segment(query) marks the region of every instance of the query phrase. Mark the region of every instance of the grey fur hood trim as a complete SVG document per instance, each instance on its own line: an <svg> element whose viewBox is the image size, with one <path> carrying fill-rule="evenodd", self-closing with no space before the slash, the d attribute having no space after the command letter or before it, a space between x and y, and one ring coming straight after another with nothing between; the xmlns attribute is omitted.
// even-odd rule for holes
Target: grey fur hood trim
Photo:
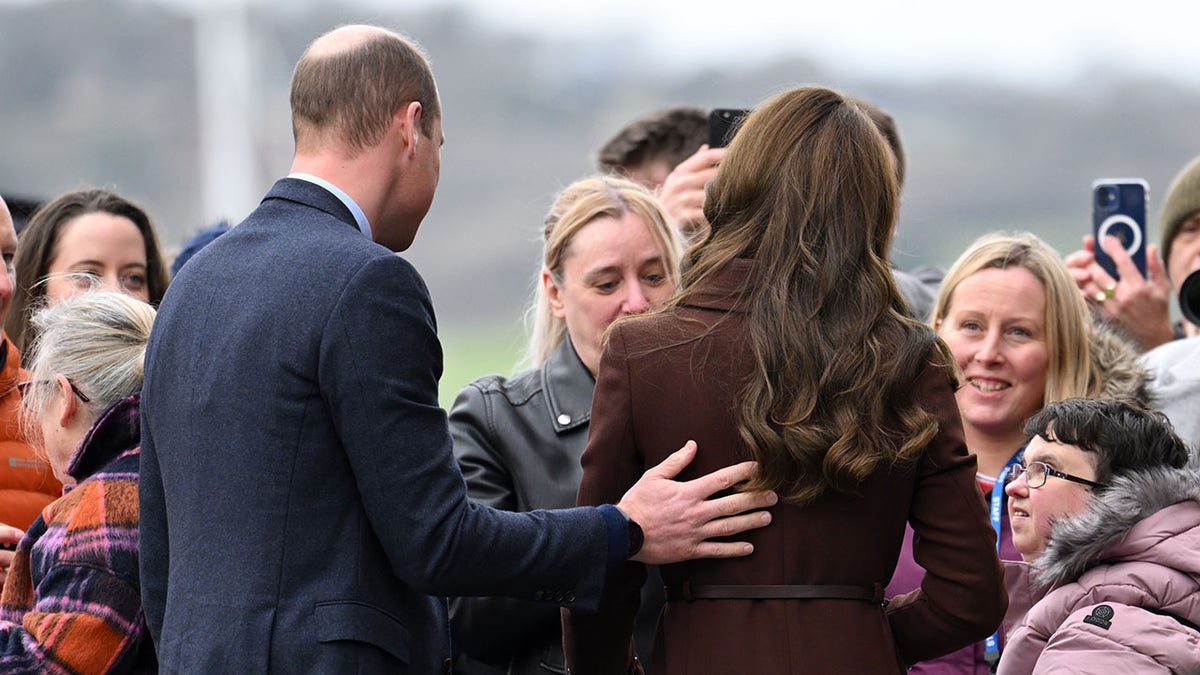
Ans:
<svg viewBox="0 0 1200 675"><path fill-rule="evenodd" d="M1140 354L1132 342L1118 332L1118 328L1098 320L1094 325L1089 344L1093 371L1092 376L1100 381L1095 398L1114 399L1136 402L1149 409L1155 405L1150 385L1152 380L1151 373L1139 360Z"/></svg>
<svg viewBox="0 0 1200 675"><path fill-rule="evenodd" d="M1062 519L1053 525L1049 544L1043 554L1033 563L1035 583L1041 587L1054 587L1079 578L1085 571L1101 562L1100 556L1110 547L1121 541L1136 524L1164 508L1189 500L1200 501L1200 474L1186 468L1155 467L1150 469L1126 473L1114 478L1109 486L1092 499L1081 513Z"/></svg>

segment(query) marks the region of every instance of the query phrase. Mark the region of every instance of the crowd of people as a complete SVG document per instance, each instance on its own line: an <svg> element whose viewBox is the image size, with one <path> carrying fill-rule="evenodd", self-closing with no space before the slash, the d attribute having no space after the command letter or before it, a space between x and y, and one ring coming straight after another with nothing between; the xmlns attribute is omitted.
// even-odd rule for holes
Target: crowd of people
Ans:
<svg viewBox="0 0 1200 675"><path fill-rule="evenodd" d="M420 45L383 27L342 26L314 40L295 67L291 97L295 152L292 167L244 222L201 232L168 267L149 214L112 190L74 190L42 204L19 235L0 199L1 443L8 461L0 465L0 672L729 673L893 673L1200 672L1200 324L1200 197L1200 157L1184 167L1168 189L1143 275L1118 240L1088 238L1064 258L1033 233L989 233L946 269L897 270L889 260L906 160L895 119L869 101L817 85L794 88L767 99L740 122L728 147L708 148L705 110L677 107L633 121L599 151L599 173L576 180L556 197L545 218L526 370L481 378L463 387L447 416L436 401L442 362L431 301L419 274L403 257L432 203L440 172L442 101ZM1097 264L1097 247L1114 260L1119 279Z"/></svg>

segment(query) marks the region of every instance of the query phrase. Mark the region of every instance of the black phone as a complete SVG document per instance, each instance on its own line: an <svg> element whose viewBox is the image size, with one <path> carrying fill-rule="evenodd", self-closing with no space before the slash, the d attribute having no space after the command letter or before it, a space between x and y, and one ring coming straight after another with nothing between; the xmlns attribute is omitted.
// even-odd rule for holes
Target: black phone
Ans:
<svg viewBox="0 0 1200 675"><path fill-rule="evenodd" d="M1146 207L1148 186L1145 180L1137 178L1099 179L1092 183L1093 231L1095 242L1094 256L1097 263L1115 280L1120 278L1114 262L1103 249L1101 244L1105 236L1113 236L1120 241L1144 278L1146 271Z"/></svg>
<svg viewBox="0 0 1200 675"><path fill-rule="evenodd" d="M743 109L720 108L711 110L708 120L708 144L710 148L725 147L732 139L745 116L749 114L751 110Z"/></svg>

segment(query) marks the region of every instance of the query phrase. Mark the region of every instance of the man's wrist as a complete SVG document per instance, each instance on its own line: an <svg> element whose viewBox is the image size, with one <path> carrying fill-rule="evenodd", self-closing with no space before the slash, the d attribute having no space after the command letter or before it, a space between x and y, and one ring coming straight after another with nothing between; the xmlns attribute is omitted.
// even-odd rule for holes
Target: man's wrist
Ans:
<svg viewBox="0 0 1200 675"><path fill-rule="evenodd" d="M610 570L624 562L640 551L643 540L643 533L640 526L615 505L607 504L597 507L604 519L608 537L608 546L607 564Z"/></svg>
<svg viewBox="0 0 1200 675"><path fill-rule="evenodd" d="M619 506L615 506L616 510L621 514L624 519L627 530L627 545L625 558L628 559L638 554L642 548L644 543L644 533L640 525L632 519Z"/></svg>

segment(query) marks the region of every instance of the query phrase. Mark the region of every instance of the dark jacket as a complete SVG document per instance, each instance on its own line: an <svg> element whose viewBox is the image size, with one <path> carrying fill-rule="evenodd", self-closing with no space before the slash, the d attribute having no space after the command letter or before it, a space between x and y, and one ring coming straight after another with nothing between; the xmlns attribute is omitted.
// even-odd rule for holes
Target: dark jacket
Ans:
<svg viewBox="0 0 1200 675"><path fill-rule="evenodd" d="M495 375L483 377L463 387L451 409L449 422L456 455L473 501L508 511L526 511L574 506L582 471L580 459L587 442L594 379L578 357L569 338L565 338L541 367L525 370L510 378ZM450 606L454 647L474 659L498 665L509 674L565 673L559 608L510 598L452 598ZM638 634L639 653L649 654L663 601L661 578L654 569L644 587ZM488 673L482 666L470 667L463 658L460 673Z"/></svg>
<svg viewBox="0 0 1200 675"><path fill-rule="evenodd" d="M446 601L430 595L509 595L594 607L604 581L609 546L607 516L595 509L517 515L471 504L452 452L445 414L436 401L442 356L427 288L410 263L362 235L346 205L320 186L292 178L279 181L248 219L206 247L185 265L163 299L148 345L142 405L141 549L143 603L163 672L246 673L445 673L451 653Z"/></svg>
<svg viewBox="0 0 1200 675"><path fill-rule="evenodd" d="M976 460L967 454L948 365L935 349L930 335L928 352L911 360L914 375L910 395L937 417L939 431L915 462L893 466L885 462L863 481L857 494L828 492L807 506L776 505L770 526L743 535L755 547L752 555L735 559L694 561L661 567L664 582L673 589L703 585L836 585L872 589L878 599L895 566L907 521L918 532L914 555L931 572L919 590L890 602L841 599L696 599L686 591L666 604L653 664L662 673L902 673L904 664L942 654L986 636L999 624L1007 606L994 539L975 478ZM745 316L736 309L751 276L752 261L738 260L676 310L620 322L612 328L599 370L579 504L598 503L623 493L647 467L655 465L690 438L698 442L697 456L678 478L685 481L750 457L736 430L734 414L742 386L756 368L745 342ZM569 661L579 674L620 672L628 662L628 641L642 577L641 565L630 563L609 579L598 615L571 610L565 625Z"/></svg>

